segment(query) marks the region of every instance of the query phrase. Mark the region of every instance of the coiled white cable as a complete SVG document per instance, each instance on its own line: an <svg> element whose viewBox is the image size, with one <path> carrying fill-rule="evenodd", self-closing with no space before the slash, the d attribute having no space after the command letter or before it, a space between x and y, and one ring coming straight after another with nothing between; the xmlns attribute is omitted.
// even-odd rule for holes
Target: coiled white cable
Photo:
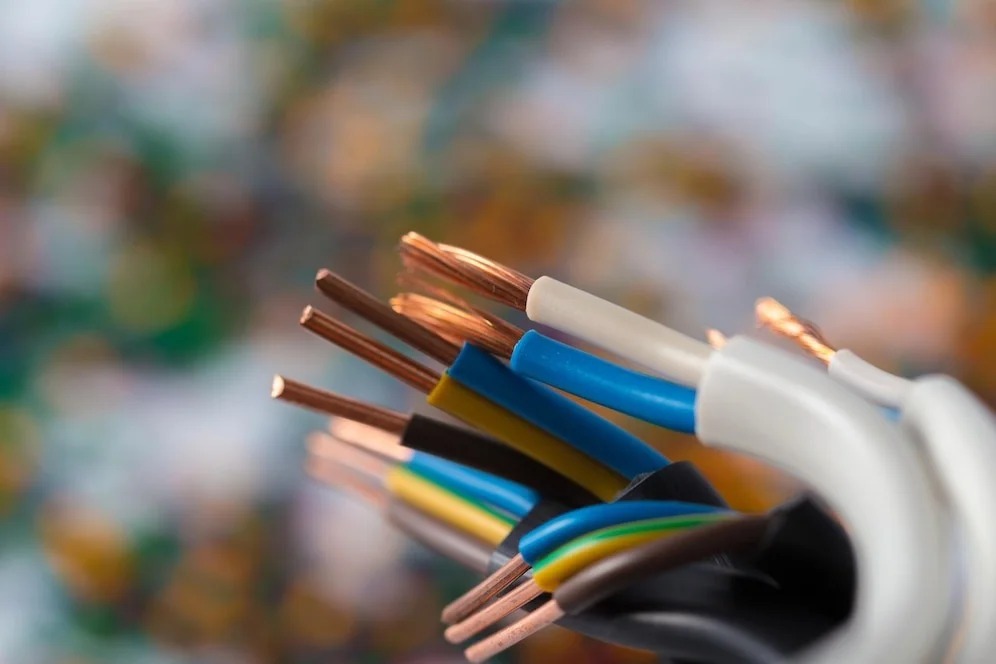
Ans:
<svg viewBox="0 0 996 664"><path fill-rule="evenodd" d="M828 378L826 374L779 350L742 337L735 337L723 348L714 352L704 369L697 400L697 432L703 442L759 457L788 471L812 485L842 517L849 529L858 565L859 582L854 613L846 625L804 653L802 661L824 664L893 662L911 664L936 661L943 649L948 616L950 578L949 545L931 485L914 449L898 427L886 421L873 406Z"/></svg>
<svg viewBox="0 0 996 664"><path fill-rule="evenodd" d="M662 374L673 381L692 387L699 383L705 364L711 353L711 348L702 342L589 293L544 275L534 281L529 291L526 307L527 316L533 321L559 330Z"/></svg>

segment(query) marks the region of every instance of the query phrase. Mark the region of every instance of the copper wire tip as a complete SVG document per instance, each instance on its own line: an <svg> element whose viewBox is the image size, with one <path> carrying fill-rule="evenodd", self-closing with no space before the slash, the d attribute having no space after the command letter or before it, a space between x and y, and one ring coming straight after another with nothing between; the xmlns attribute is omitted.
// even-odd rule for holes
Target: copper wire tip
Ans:
<svg viewBox="0 0 996 664"><path fill-rule="evenodd" d="M444 636L448 642L456 644L464 641L483 631L524 607L533 600L543 594L542 589L529 579L500 597L493 603L470 615L460 622L453 624L445 630Z"/></svg>
<svg viewBox="0 0 996 664"><path fill-rule="evenodd" d="M490 299L514 308L525 310L528 294L533 283L532 279L508 267L467 250L449 245L435 243L416 233L410 232L401 238L399 250L404 267L411 272L426 272L466 288Z"/></svg>
<svg viewBox="0 0 996 664"><path fill-rule="evenodd" d="M829 344L816 325L793 314L789 309L773 298L768 297L758 299L755 305L755 313L758 325L768 329L775 333L792 340L807 352L828 365L836 352L835 348Z"/></svg>
<svg viewBox="0 0 996 664"><path fill-rule="evenodd" d="M517 554L500 568L476 586L446 606L441 615L442 621L447 624L452 624L462 621L494 598L526 573L530 567L521 554Z"/></svg>
<svg viewBox="0 0 996 664"><path fill-rule="evenodd" d="M488 660L564 617L565 613L560 607L555 600L550 600L534 611L519 621L499 631L487 638L465 650L465 656L472 664L479 664Z"/></svg>
<svg viewBox="0 0 996 664"><path fill-rule="evenodd" d="M352 471L363 477L379 480L384 477L394 464L372 453L350 445L323 432L312 432L306 439L306 445L310 455L336 464Z"/></svg>
<svg viewBox="0 0 996 664"><path fill-rule="evenodd" d="M427 394L433 389L440 379L439 374L399 352L310 306L304 309L300 321L302 326L319 336L379 368L412 387Z"/></svg>
<svg viewBox="0 0 996 664"><path fill-rule="evenodd" d="M706 337L709 344L712 348L717 350L722 348L728 343L728 338L721 332L719 330L710 328L706 330Z"/></svg>
<svg viewBox="0 0 996 664"><path fill-rule="evenodd" d="M322 413L345 418L371 426L381 430L397 434L401 433L407 425L408 417L404 414L338 394L307 385L276 374L273 380L271 392L272 397Z"/></svg>
<svg viewBox="0 0 996 664"><path fill-rule="evenodd" d="M495 317L490 316L466 303L462 306L450 303L415 293L401 293L390 300L392 308L397 312L434 331L441 336L455 343L470 343L501 357L510 358L516 344L522 336L523 331L514 326Z"/></svg>

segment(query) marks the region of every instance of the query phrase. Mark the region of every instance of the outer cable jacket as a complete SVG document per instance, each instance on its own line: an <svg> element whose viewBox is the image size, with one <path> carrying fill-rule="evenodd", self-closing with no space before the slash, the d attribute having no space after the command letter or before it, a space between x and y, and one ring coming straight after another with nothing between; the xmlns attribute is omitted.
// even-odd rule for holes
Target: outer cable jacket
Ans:
<svg viewBox="0 0 996 664"><path fill-rule="evenodd" d="M592 506L565 513L550 520L523 536L519 542L519 551L529 564L533 565L571 541L598 530L633 522L660 518L712 513L719 511L717 507L676 501L660 501L640 500L636 501L623 501Z"/></svg>
<svg viewBox="0 0 996 664"><path fill-rule="evenodd" d="M427 403L493 435L515 449L569 478L604 501L611 501L627 484L627 480L569 445L488 400L444 375L427 398Z"/></svg>
<svg viewBox="0 0 996 664"><path fill-rule="evenodd" d="M902 424L924 448L946 493L966 546L962 547L965 602L966 610L960 621L958 661L968 663L990 661L996 651L996 535L996 423L992 413L959 383L949 377L931 376L916 380L911 386L902 411Z"/></svg>
<svg viewBox="0 0 996 664"><path fill-rule="evenodd" d="M492 438L416 413L411 418L402 435L402 445L416 451L423 452L497 476L509 479L540 493L545 497L568 506L586 506L600 501L597 497L570 479L530 457Z"/></svg>
<svg viewBox="0 0 996 664"><path fill-rule="evenodd" d="M408 463L409 468L420 475L429 479L460 494L486 503L519 519L530 511L538 498L536 492L510 481L491 475L424 453L415 453Z"/></svg>
<svg viewBox="0 0 996 664"><path fill-rule="evenodd" d="M694 416L695 390L625 368L531 330L517 343L511 357L510 367L517 373L610 408L666 428L685 433L694 433Z"/></svg>
<svg viewBox="0 0 996 664"><path fill-rule="evenodd" d="M436 485L401 467L396 467L389 472L386 478L386 483L391 492L398 498L418 509L492 546L496 546L506 537L512 526L511 522Z"/></svg>
<svg viewBox="0 0 996 664"><path fill-rule="evenodd" d="M873 365L846 348L835 352L828 365L828 372L832 378L849 387L871 401L886 406L895 407L901 404L912 385L911 381L887 372Z"/></svg>
<svg viewBox="0 0 996 664"><path fill-rule="evenodd" d="M909 441L870 404L834 382L825 373L803 363L784 351L738 336L713 353L697 393L697 429L701 441L759 457L790 472L813 486L849 527L860 580L852 619L842 628L806 652L804 662L889 662L911 663L937 661L949 603L950 571L947 540L926 473Z"/></svg>
<svg viewBox="0 0 996 664"><path fill-rule="evenodd" d="M605 558L582 570L559 586L554 593L554 599L566 613L577 614L615 593L652 576L717 554L741 552L756 546L766 532L770 519L766 517L742 517L703 526L657 541Z"/></svg>
<svg viewBox="0 0 996 664"><path fill-rule="evenodd" d="M459 564L472 571L482 574L486 572L491 554L490 546L486 543L454 529L445 523L411 506L393 499L388 505L387 518L399 530L436 553Z"/></svg>
<svg viewBox="0 0 996 664"><path fill-rule="evenodd" d="M465 345L447 373L451 378L579 450L628 479L667 465L668 459L635 436L586 408L542 385L517 375L501 362L486 352L470 345Z"/></svg>
<svg viewBox="0 0 996 664"><path fill-rule="evenodd" d="M533 569L533 580L539 587L548 592L553 591L561 583L589 565L615 553L692 528L727 518L723 515L700 515L648 520L604 529L586 535L567 544L537 563Z"/></svg>
<svg viewBox="0 0 996 664"><path fill-rule="evenodd" d="M535 280L529 292L525 311L532 321L552 327L658 372L678 383L692 387L698 384L711 351L708 345L596 296L546 276Z"/></svg>

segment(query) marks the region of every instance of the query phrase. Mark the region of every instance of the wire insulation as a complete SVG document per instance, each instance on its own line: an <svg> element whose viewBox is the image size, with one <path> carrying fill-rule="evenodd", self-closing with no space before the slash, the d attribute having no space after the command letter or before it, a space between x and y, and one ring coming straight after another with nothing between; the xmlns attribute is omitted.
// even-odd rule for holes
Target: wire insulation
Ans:
<svg viewBox="0 0 996 664"><path fill-rule="evenodd" d="M563 441L570 444L601 464L628 478L664 467L669 462L664 456L636 437L585 407L540 384L517 375L501 362L482 350L470 345L464 345L459 355L446 374L453 379Z"/></svg>
<svg viewBox="0 0 996 664"><path fill-rule="evenodd" d="M474 572L485 573L490 561L491 549L488 543L474 538L453 528L444 522L398 500L391 500L387 507L386 514L387 520L402 532L432 551Z"/></svg>
<svg viewBox="0 0 996 664"><path fill-rule="evenodd" d="M538 499L536 492L510 481L469 468L428 454L416 452L406 466L418 474L460 494L488 504L518 519L524 516L532 509Z"/></svg>
<svg viewBox="0 0 996 664"><path fill-rule="evenodd" d="M628 483L626 479L598 463L579 451L548 433L513 414L444 375L427 398L427 403L496 437L515 449L569 478L604 501L611 501Z"/></svg>
<svg viewBox="0 0 996 664"><path fill-rule="evenodd" d="M690 388L628 369L531 330L525 333L513 351L510 364L511 369L519 374L615 410L669 429L685 433L694 433L695 421L694 415L695 391Z"/></svg>

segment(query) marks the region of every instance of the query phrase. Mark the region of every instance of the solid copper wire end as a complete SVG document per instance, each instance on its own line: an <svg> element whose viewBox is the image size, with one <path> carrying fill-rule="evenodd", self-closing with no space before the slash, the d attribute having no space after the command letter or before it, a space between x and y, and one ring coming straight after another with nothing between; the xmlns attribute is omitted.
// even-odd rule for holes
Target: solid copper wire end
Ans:
<svg viewBox="0 0 996 664"><path fill-rule="evenodd" d="M342 491L382 512L386 510L390 499L385 489L381 486L373 485L359 478L351 471L332 461L315 456L309 456L305 463L305 472L314 479L335 489Z"/></svg>
<svg viewBox="0 0 996 664"><path fill-rule="evenodd" d="M531 579L524 582L491 604L472 614L462 621L447 628L444 633L446 640L451 643L460 643L485 630L525 606L544 592Z"/></svg>
<svg viewBox="0 0 996 664"><path fill-rule="evenodd" d="M340 417L333 417L329 425L329 431L336 438L344 442L374 454L386 460L402 463L412 460L415 451L399 445L400 439L399 435L389 433L384 430L353 420Z"/></svg>
<svg viewBox="0 0 996 664"><path fill-rule="evenodd" d="M390 306L337 274L323 268L316 274L316 286L319 291L344 308L360 316L425 354L446 365L451 364L459 352L459 346L412 320L396 313Z"/></svg>
<svg viewBox="0 0 996 664"><path fill-rule="evenodd" d="M786 307L770 296L758 299L755 305L755 313L758 325L766 328L775 333L790 339L806 351L826 364L830 362L836 352L835 348L829 344L817 326L809 321L797 317Z"/></svg>
<svg viewBox="0 0 996 664"><path fill-rule="evenodd" d="M706 337L709 344L713 349L719 349L724 347L728 341L727 337L721 332L719 330L710 328L706 330Z"/></svg>
<svg viewBox="0 0 996 664"><path fill-rule="evenodd" d="M555 600L550 600L517 622L499 631L487 638L465 650L464 654L468 661L474 664L479 664L497 655L564 617L565 613L560 607Z"/></svg>
<svg viewBox="0 0 996 664"><path fill-rule="evenodd" d="M408 417L404 414L304 384L276 374L273 380L271 397L275 398L323 413L336 416L363 423L391 433L400 434L407 425Z"/></svg>
<svg viewBox="0 0 996 664"><path fill-rule="evenodd" d="M430 297L414 293L403 293L391 299L391 305L394 310L431 329L446 338L462 344L468 342L499 356L510 358L516 344L522 336L523 331L508 323L496 324L473 310L456 306Z"/></svg>
<svg viewBox="0 0 996 664"><path fill-rule="evenodd" d="M306 445L310 455L333 462L358 474L379 481L383 479L394 464L381 458L370 452L350 445L323 432L311 432L306 439Z"/></svg>
<svg viewBox="0 0 996 664"><path fill-rule="evenodd" d="M492 574L487 577L479 584L446 606L441 613L442 622L446 624L453 624L463 620L490 601L526 573L530 567L521 554L517 554Z"/></svg>
<svg viewBox="0 0 996 664"><path fill-rule="evenodd" d="M430 393L440 379L439 374L382 343L371 338L343 323L315 309L310 305L303 310L300 322L303 327L379 368L412 387L425 393Z"/></svg>
<svg viewBox="0 0 996 664"><path fill-rule="evenodd" d="M529 291L533 283L532 279L506 266L459 247L435 243L416 233L411 232L402 237L399 250L404 265L409 271L429 273L469 289L483 296L511 307L524 310Z"/></svg>

